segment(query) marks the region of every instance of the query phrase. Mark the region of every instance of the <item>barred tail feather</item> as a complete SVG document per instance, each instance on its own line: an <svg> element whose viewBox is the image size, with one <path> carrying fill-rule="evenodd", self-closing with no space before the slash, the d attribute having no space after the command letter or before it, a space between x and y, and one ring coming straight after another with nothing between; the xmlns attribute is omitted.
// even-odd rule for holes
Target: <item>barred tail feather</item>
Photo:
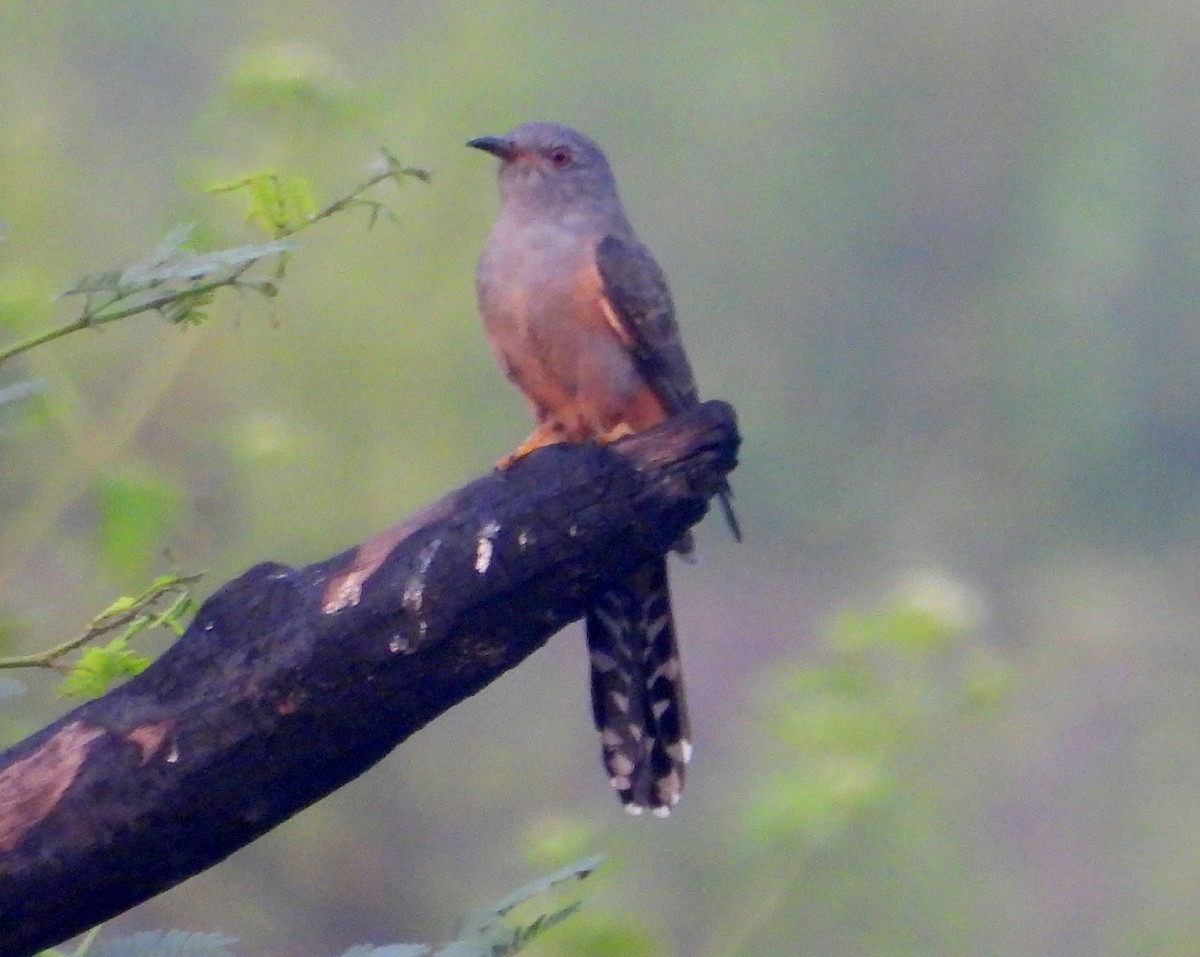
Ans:
<svg viewBox="0 0 1200 957"><path fill-rule="evenodd" d="M681 667L668 588L666 558L653 560L624 581L601 593L586 617L586 633L590 656L593 711L596 728L600 732L603 760L612 784L629 813L640 814L648 806L656 816L665 817L681 797L691 746Z"/></svg>

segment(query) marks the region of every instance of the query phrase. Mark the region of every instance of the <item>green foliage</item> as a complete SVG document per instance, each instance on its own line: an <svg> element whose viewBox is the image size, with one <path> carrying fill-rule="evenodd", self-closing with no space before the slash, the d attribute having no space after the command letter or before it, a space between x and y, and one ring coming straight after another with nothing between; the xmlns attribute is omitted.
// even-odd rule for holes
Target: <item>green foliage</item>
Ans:
<svg viewBox="0 0 1200 957"><path fill-rule="evenodd" d="M438 949L422 944L356 945L339 957L499 957L516 954L537 938L575 913L582 904L578 898L562 904L559 899L564 890L590 876L603 860L601 855L577 861L553 873L530 882L489 907L473 912L465 918L460 928L458 939ZM215 934L194 934L177 931L154 931L140 933L90 946L90 936L72 957L88 957L235 957L229 946L237 939ZM528 916L518 918L516 911L539 904ZM43 957L63 957L58 951L46 951Z"/></svg>
<svg viewBox="0 0 1200 957"><path fill-rule="evenodd" d="M94 618L80 635L40 652L0 659L0 669L42 667L66 672L58 692L65 696L90 698L103 693L112 681L139 673L150 660L130 652L128 645L133 638L151 629L163 627L176 636L182 633L184 620L196 607L189 587L201 577L168 574L157 577L141 594L121 596ZM74 666L66 669L62 660L71 653L109 634L115 634L106 647L85 650Z"/></svg>
<svg viewBox="0 0 1200 957"><path fill-rule="evenodd" d="M101 633L119 626L124 629L105 646L89 648L84 651L59 686L58 693L64 697L93 698L103 694L113 682L140 673L151 662L149 657L134 654L128 647L131 640L143 633L155 628L164 628L177 637L184 631L183 620L195 610L195 601L178 576L162 576L138 597L122 596L94 620L90 632ZM147 610L163 596L172 596L173 600L164 610L157 612Z"/></svg>
<svg viewBox="0 0 1200 957"><path fill-rule="evenodd" d="M245 278L245 273L264 259L280 256L295 247L286 239L198 254L187 249L186 242L191 227L182 227L169 234L147 258L124 269L107 271L82 278L60 295L59 299L81 297L84 301L77 317L64 324L0 348L0 365L15 356L69 334L148 312L156 312L170 323L178 325L196 325L204 319L203 309L210 304L219 289L229 287L273 297L278 289L273 282Z"/></svg>
<svg viewBox="0 0 1200 957"><path fill-rule="evenodd" d="M516 912L537 899L558 894L564 886L586 879L604 860L602 855L580 860L525 885L490 907L471 913L461 924L458 941L438 953L437 957L499 957L518 952L537 937L575 913L582 902L577 899L548 910L542 910L529 918L518 918Z"/></svg>
<svg viewBox="0 0 1200 957"><path fill-rule="evenodd" d="M248 206L245 215L246 221L268 234L282 237L304 225L317 211L310 184L302 177L287 177L274 172L267 172L244 178L234 182L214 185L208 189L212 193L243 192L248 198Z"/></svg>
<svg viewBox="0 0 1200 957"><path fill-rule="evenodd" d="M182 633L182 619L195 610L195 602L188 586L198 580L200 576L184 576L169 574L157 577L146 590L136 597L123 596L115 601L94 620L91 627L95 630L108 630L125 625L124 637L128 638L147 628L164 627L178 635ZM150 614L144 612L165 597L172 599L166 609L158 613Z"/></svg>
<svg viewBox="0 0 1200 957"><path fill-rule="evenodd" d="M144 577L154 550L178 516L182 493L176 485L143 472L134 474L109 475L98 479L96 493L97 515L96 532L100 559L110 573L131 577Z"/></svg>
<svg viewBox="0 0 1200 957"><path fill-rule="evenodd" d="M994 705L1002 699L1007 671L969 639L978 617L975 598L959 584L933 576L917 580L873 610L841 614L825 638L822 664L792 666L772 676L760 707L765 723L782 747L771 766L776 769L760 779L742 815L747 835L762 848L794 842L817 847L839 837L857 818L898 796L897 768L908 754L952 713Z"/></svg>
<svg viewBox="0 0 1200 957"><path fill-rule="evenodd" d="M285 176L276 172L266 172L210 187L209 191L215 193L242 193L248 200L245 215L246 220L264 232L277 238L289 236L318 221L351 208L363 208L369 211L368 229L374 225L380 216L395 219L389 208L382 203L367 196L367 192L381 182L391 181L399 186L407 177L429 182L430 174L425 170L404 165L390 150L381 147L379 161L381 169L364 184L318 211L309 182L305 178Z"/></svg>
<svg viewBox="0 0 1200 957"><path fill-rule="evenodd" d="M139 674L150 664L150 658L134 654L128 647L128 637L123 635L113 639L105 646L85 649L72 669L60 684L58 692L61 696L88 699L100 697L113 682Z"/></svg>
<svg viewBox="0 0 1200 957"><path fill-rule="evenodd" d="M382 150L383 170L317 212L306 180L273 173L260 174L214 188L218 191L244 190L251 196L247 217L273 237L272 241L195 254L186 247L191 226L180 227L170 233L147 258L126 268L83 277L58 298L82 297L85 303L76 318L65 324L0 348L0 363L65 335L148 312L156 312L174 325L195 325L203 321L216 292L224 287L274 297L286 268L288 254L296 248L290 237L313 224L350 208L363 207L370 211L370 225L389 210L364 194L385 180L399 184L408 177L428 182L429 174L424 170L403 165L390 151ZM247 278L246 274L263 260L279 257L273 280Z"/></svg>
<svg viewBox="0 0 1200 957"><path fill-rule="evenodd" d="M157 312L172 325L199 325L219 289L230 288L275 297L294 243L291 235L355 206L369 209L371 223L389 210L364 194L385 180L398 183L407 178L428 179L426 171L406 166L384 149L381 171L318 211L306 180L271 173L245 178L220 189L244 191L250 196L249 219L272 236L272 241L198 253L187 247L192 227L176 228L145 258L129 266L83 277L58 298L83 298L83 305L76 319L0 348L0 363L69 334L147 312ZM102 693L115 680L141 672L148 660L130 651L129 642L142 631L160 626L181 634L180 621L193 605L178 575L157 580L142 596L121 598L95 619L83 635L41 652L0 659L0 668L47 667L62 670L61 657L113 630L122 631L104 647L86 650L59 688L62 695L90 698ZM178 514L182 493L176 486L147 474L125 471L98 477L95 486L97 511L96 536L100 561L113 573L143 575L151 553ZM28 397L41 388L36 382L20 382L0 388L0 407ZM273 279L248 278L248 271L271 258L278 259ZM154 603L175 591L175 600L163 613L151 610ZM1 304L18 300L0 295Z"/></svg>
<svg viewBox="0 0 1200 957"><path fill-rule="evenodd" d="M294 243L284 238L261 244L253 244L203 253L193 253L186 244L193 227L183 226L172 231L147 258L120 271L110 271L81 279L59 297L84 296L86 301L84 314L93 325L147 311L156 311L173 324L198 324L204 317L201 309L212 301L212 294L223 286L238 287L272 297L277 290L273 283L243 279L244 272L266 258L281 257L295 248Z"/></svg>

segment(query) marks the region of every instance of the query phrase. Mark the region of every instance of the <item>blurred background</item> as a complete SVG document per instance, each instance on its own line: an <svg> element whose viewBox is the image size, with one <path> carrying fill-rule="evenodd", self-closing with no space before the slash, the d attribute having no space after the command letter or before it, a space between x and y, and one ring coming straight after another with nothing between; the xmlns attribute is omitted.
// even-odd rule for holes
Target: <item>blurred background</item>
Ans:
<svg viewBox="0 0 1200 957"><path fill-rule="evenodd" d="M43 391L0 406L0 654L35 651L77 633L95 613L164 569L206 570L202 595L261 559L304 565L352 545L485 470L528 432L524 406L493 366L475 317L472 267L497 205L494 162L462 144L533 118L569 122L607 148L635 225L668 273L702 392L737 406L745 440L734 484L747 541L735 546L716 520L700 529L700 564L672 568L698 750L684 803L668 822L627 819L604 781L590 721L581 630L571 627L525 664L423 731L368 774L220 865L114 921L106 934L169 926L235 935L242 954L323 957L358 943L447 939L463 913L584 853L608 853L583 912L543 939L535 953L653 955L1195 954L1200 947L1200 588L1200 280L1200 8L1170 0L953 2L531 3L78 0L68 5L0 3L0 346L72 318L75 304L53 298L81 277L142 260L175 225L194 222L198 248L259 241L236 197L205 189L264 169L307 178L320 204L364 181L380 145L434 176L383 195L394 222L348 213L305 232L277 299L221 296L198 327L142 316L52 342L0 367L0 388L33 380ZM0 700L0 743L11 743L65 710L53 674L20 672L24 693Z"/></svg>

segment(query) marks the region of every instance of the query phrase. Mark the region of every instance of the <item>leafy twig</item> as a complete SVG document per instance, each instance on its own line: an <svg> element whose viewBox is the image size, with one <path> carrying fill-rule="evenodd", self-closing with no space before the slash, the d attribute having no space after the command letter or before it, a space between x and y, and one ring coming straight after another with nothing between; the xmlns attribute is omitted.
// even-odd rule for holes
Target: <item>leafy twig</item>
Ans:
<svg viewBox="0 0 1200 957"><path fill-rule="evenodd" d="M50 648L32 654L0 658L0 669L44 667L66 674L70 669L60 660L74 651L108 634L121 631L120 637L127 639L133 633L150 627L163 626L178 630L178 618L191 608L190 586L200 580L201 574L185 575L170 574L159 577L140 595L120 597L93 619L81 634ZM152 611L159 602L170 595L175 597L165 610L156 613Z"/></svg>
<svg viewBox="0 0 1200 957"><path fill-rule="evenodd" d="M292 237L302 230L349 208L362 206L371 210L370 225L387 209L382 203L364 198L365 194L384 181L391 180L399 184L406 177L429 183L431 176L425 169L405 166L389 150L381 149L382 169L348 193L316 211L305 181L297 179L285 179L274 173L261 174L211 188L213 192L247 191L251 197L247 218L271 233L277 240Z"/></svg>
<svg viewBox="0 0 1200 957"><path fill-rule="evenodd" d="M533 882L499 903L468 917L457 940L436 950L426 944L396 943L381 945L357 945L344 952L340 957L510 957L522 950L544 932L574 914L582 904L579 900L542 913L528 923L512 927L500 920L518 905L556 891L564 883L587 878L602 861L602 856L579 861L547 877ZM228 947L237 939L223 935L187 933L180 931L145 931L126 937L103 941L90 951L97 957L232 957L234 952ZM45 951L38 957L66 957L59 951ZM72 957L81 957L79 951Z"/></svg>
<svg viewBox="0 0 1200 957"><path fill-rule="evenodd" d="M362 200L362 195L378 184L390 179L398 183L405 177L411 177L427 183L432 179L428 171L420 168L404 166L391 152L384 148L380 150L384 168L353 192L331 203L321 210L309 217L308 224L314 223L353 206L365 206L371 210L370 226L374 224L380 213L388 212L386 207L376 201Z"/></svg>
<svg viewBox="0 0 1200 957"><path fill-rule="evenodd" d="M536 937L574 914L582 903L578 899L539 914L529 922L512 925L504 921L520 906L558 891L566 884L589 877L604 860L603 854L577 861L551 874L529 883L488 908L469 914L460 927L459 940L436 953L434 957L505 957L521 950Z"/></svg>
<svg viewBox="0 0 1200 957"><path fill-rule="evenodd" d="M120 273L112 272L93 277L86 277L62 295L82 295L86 299L81 313L71 321L0 349L0 365L6 360L41 345L85 328L92 328L145 312L158 312L174 323L197 322L202 316L198 309L209 302L216 291L226 287L242 287L267 295L274 294L274 288L258 282L252 283L241 278L251 267L263 259L289 251L294 245L284 241L247 246L200 255L188 253L181 246L190 230L177 230L171 234L149 259ZM171 282L183 283L182 287L168 288ZM169 254L165 252L168 242L172 245Z"/></svg>
<svg viewBox="0 0 1200 957"><path fill-rule="evenodd" d="M246 273L265 258L279 256L275 279L283 278L288 253L296 248L290 238L314 224L348 208L362 206L370 209L372 223L388 209L377 201L365 198L365 194L387 179L398 183L407 176L428 182L428 171L402 165L390 151L382 150L385 168L343 196L314 212L307 184L299 179L284 180L276 174L264 174L218 187L214 191L250 190L251 199L249 218L273 236L272 241L201 254L191 253L183 248L191 227L174 230L145 261L121 271L111 271L79 281L62 296L84 296L84 304L78 316L64 324L0 348L0 366L10 358L85 328L93 328L141 313L156 312L174 324L197 323L203 319L202 310L221 288L236 288L270 297L277 293L276 281L246 279Z"/></svg>

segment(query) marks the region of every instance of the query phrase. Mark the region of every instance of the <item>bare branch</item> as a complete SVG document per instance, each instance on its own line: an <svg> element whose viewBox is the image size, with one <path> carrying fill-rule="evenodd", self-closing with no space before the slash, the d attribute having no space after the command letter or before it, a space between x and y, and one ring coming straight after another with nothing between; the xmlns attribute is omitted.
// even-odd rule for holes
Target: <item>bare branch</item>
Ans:
<svg viewBox="0 0 1200 957"><path fill-rule="evenodd" d="M669 548L702 514L734 465L738 437L731 408L712 401L611 447L554 445L458 490L407 521L338 556L302 569L264 562L222 587L204 603L180 641L131 682L77 709L0 755L0 955L18 957L70 937L207 868L369 768L419 728L516 665L583 612L600 586Z"/></svg>

